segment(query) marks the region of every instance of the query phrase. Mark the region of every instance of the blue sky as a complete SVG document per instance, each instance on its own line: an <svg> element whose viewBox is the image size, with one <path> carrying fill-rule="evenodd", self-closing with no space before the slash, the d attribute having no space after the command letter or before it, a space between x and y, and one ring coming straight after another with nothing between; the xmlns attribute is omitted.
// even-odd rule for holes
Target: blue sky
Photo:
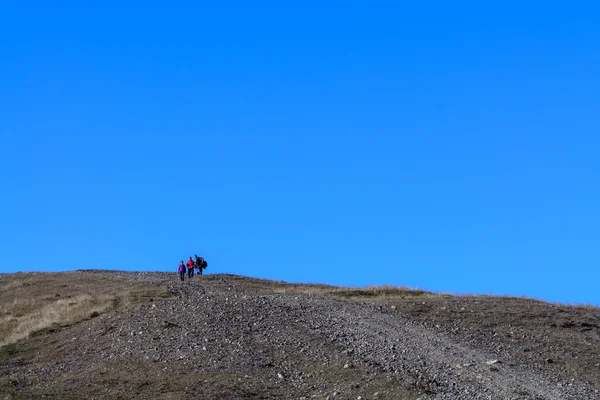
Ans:
<svg viewBox="0 0 600 400"><path fill-rule="evenodd" d="M4 1L0 7L0 272L93 268L176 271L178 261L196 253L207 257L210 273L225 272L297 282L317 282L344 285L392 284L453 293L480 293L525 296L552 301L600 305L597 283L600 277L600 113L600 30L595 3L509 2L432 2L321 2L290 6L256 3L251 7L233 2L217 7L198 3L106 2L94 7L71 2L48 3Z"/></svg>

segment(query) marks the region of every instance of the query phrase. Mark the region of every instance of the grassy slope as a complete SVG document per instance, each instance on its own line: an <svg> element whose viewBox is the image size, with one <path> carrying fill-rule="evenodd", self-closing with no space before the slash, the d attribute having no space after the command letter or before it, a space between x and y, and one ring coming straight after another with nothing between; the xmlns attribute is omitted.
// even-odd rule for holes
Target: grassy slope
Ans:
<svg viewBox="0 0 600 400"><path fill-rule="evenodd" d="M56 326L69 325L131 303L146 300L150 298L166 297L170 295L167 288L89 275L66 273L21 273L0 275L0 346L11 344L28 337L33 333Z"/></svg>

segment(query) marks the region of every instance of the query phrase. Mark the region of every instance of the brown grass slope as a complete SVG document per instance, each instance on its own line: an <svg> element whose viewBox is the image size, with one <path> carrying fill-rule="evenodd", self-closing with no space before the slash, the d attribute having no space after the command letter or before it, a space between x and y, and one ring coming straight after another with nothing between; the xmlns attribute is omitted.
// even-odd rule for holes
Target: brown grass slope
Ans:
<svg viewBox="0 0 600 400"><path fill-rule="evenodd" d="M13 343L34 333L56 325L72 324L118 308L149 297L167 297L170 293L166 289L140 283L132 284L125 281L105 277L84 275L77 273L18 273L0 275L0 346Z"/></svg>
<svg viewBox="0 0 600 400"><path fill-rule="evenodd" d="M24 273L0 275L0 399L56 398L147 399L239 398L397 399L600 399L600 309L593 307L575 307L519 298L443 295L394 287L341 288L324 285L301 285L228 275L210 275L179 282L175 274L80 271L67 273Z"/></svg>

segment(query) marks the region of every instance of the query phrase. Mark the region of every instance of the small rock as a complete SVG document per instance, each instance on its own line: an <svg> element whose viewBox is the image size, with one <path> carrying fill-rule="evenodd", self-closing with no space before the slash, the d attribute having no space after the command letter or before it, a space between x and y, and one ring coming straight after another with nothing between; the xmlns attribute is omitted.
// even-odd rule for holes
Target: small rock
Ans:
<svg viewBox="0 0 600 400"><path fill-rule="evenodd" d="M277 376L279 379L284 379L284 376L280 373L278 373Z"/></svg>
<svg viewBox="0 0 600 400"><path fill-rule="evenodd" d="M180 326L176 324L168 321L166 320L165 319L162 323L162 327L165 328L178 327Z"/></svg>
<svg viewBox="0 0 600 400"><path fill-rule="evenodd" d="M497 359L495 359L493 360L487 361L486 364L491 365L497 364L501 362Z"/></svg>

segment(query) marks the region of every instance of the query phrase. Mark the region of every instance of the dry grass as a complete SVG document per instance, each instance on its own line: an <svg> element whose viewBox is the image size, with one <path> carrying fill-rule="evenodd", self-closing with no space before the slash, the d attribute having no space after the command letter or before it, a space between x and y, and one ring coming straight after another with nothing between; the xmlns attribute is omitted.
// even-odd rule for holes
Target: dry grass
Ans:
<svg viewBox="0 0 600 400"><path fill-rule="evenodd" d="M108 295L93 296L84 294L64 299L59 299L55 301L49 301L45 304L39 304L34 300L15 300L0 317L0 323L2 334L0 338L0 346L26 338L32 332L38 331L56 324L70 324L102 313L109 309L115 297Z"/></svg>
<svg viewBox="0 0 600 400"><path fill-rule="evenodd" d="M105 312L151 297L166 297L170 295L168 289L149 285L109 279L78 272L57 274L45 273L22 273L6 275L0 275L0 347L28 337L33 333L57 325L64 326L97 316Z"/></svg>
<svg viewBox="0 0 600 400"><path fill-rule="evenodd" d="M282 294L300 294L329 295L350 298L371 298L404 297L413 297L418 296L433 295L432 293L417 289L413 289L388 285L379 286L375 285L369 286L363 288L343 287L338 287L323 285L286 285L274 289L272 292Z"/></svg>

